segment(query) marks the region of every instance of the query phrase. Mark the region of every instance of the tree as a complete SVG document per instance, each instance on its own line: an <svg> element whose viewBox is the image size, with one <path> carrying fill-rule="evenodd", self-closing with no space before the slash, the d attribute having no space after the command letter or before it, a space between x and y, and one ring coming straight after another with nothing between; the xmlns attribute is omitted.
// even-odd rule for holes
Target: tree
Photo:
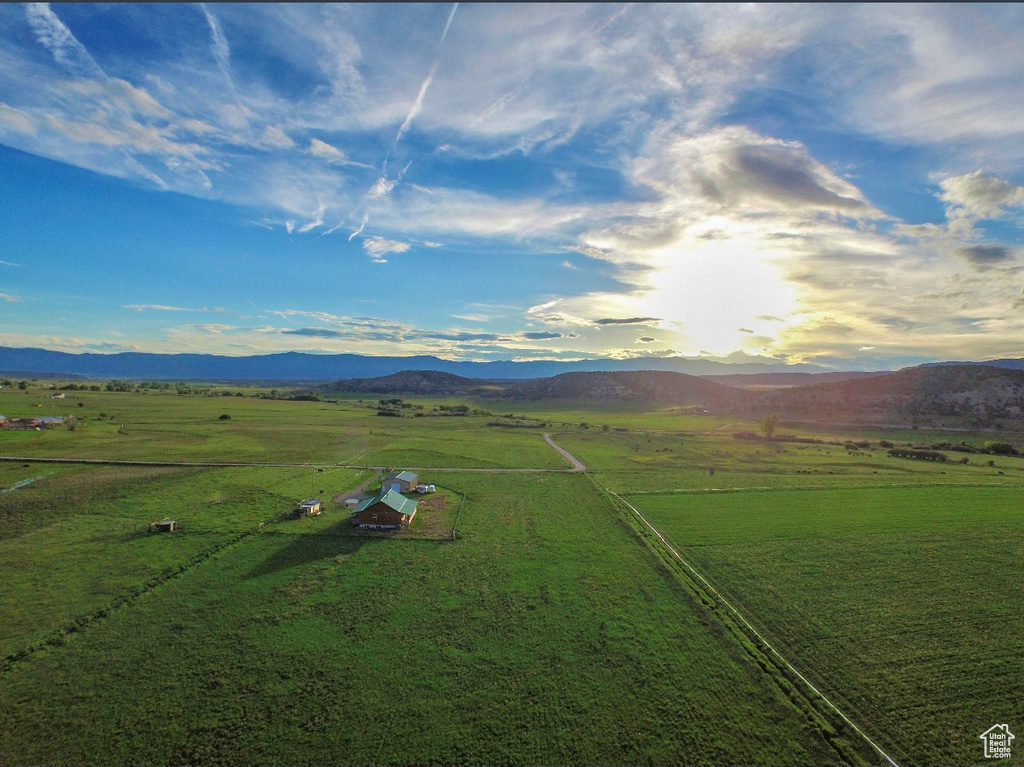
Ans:
<svg viewBox="0 0 1024 767"><path fill-rule="evenodd" d="M985 444L985 451L992 454L1001 455L1016 455L1018 451L1014 448L1012 444L1007 442L993 441L987 441Z"/></svg>
<svg viewBox="0 0 1024 767"><path fill-rule="evenodd" d="M23 380L18 383L18 388L23 391L27 390L29 385L27 381Z"/></svg>
<svg viewBox="0 0 1024 767"><path fill-rule="evenodd" d="M230 418L232 417L228 414L222 414L219 416L219 420L224 421L232 419Z"/></svg>
<svg viewBox="0 0 1024 767"><path fill-rule="evenodd" d="M772 439L780 417L776 414L768 414L765 418L761 425L761 429L764 435L768 439Z"/></svg>

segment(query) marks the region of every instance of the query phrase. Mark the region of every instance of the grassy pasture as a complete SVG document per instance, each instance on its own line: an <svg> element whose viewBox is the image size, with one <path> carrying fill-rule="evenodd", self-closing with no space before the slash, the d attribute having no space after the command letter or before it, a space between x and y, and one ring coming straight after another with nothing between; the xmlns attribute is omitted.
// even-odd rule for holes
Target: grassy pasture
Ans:
<svg viewBox="0 0 1024 767"><path fill-rule="evenodd" d="M494 476L450 473L439 480L468 494L462 524L466 534L455 542L373 539L341 534L341 520L317 534L291 533L284 524L232 546L57 648L37 654L0 677L0 753L8 763L552 764L746 764L837 763L839 759L809 722L731 639L716 632L694 600L643 551L584 477L569 475Z"/></svg>
<svg viewBox="0 0 1024 767"><path fill-rule="evenodd" d="M964 454L949 452L950 462L943 463L892 458L874 442L871 448L848 450L843 444L849 435L832 435L831 440L842 444L767 443L734 439L730 432L695 434L648 431L610 432L577 430L557 433L558 443L579 457L615 492L653 491L892 485L1024 483L1024 459L971 454L968 465L955 464ZM994 457L994 468L986 465ZM862 440L854 432L851 438Z"/></svg>
<svg viewBox="0 0 1024 767"><path fill-rule="evenodd" d="M1024 535L1020 523L1024 487L906 487L778 491L719 494L642 494L630 499L681 551L805 673L837 700L902 764L972 764L980 761L979 734L993 724L1018 717L1024 692L1024 583L1017 575L1024 550Z"/></svg>
<svg viewBox="0 0 1024 767"><path fill-rule="evenodd" d="M12 393L0 392L0 411L9 417L38 417L42 415L70 415L76 417L75 431L60 427L39 431L5 431L0 436L3 454L121 460L269 462L294 463L341 463L369 448L365 430L345 428L350 424L362 424L366 411L327 403L130 392L69 392L66 400L50 400L45 392ZM219 420L223 414L232 416L230 420Z"/></svg>
<svg viewBox="0 0 1024 767"><path fill-rule="evenodd" d="M0 389L0 412L11 418L68 415L76 417L75 429L56 427L39 431L0 431L0 455L118 460L339 464L477 468L530 467L564 468L564 462L544 444L538 430L486 429L487 416L382 418L359 401L313 402L130 392L69 392L67 400L50 400L48 390L24 392Z"/></svg>
<svg viewBox="0 0 1024 767"><path fill-rule="evenodd" d="M887 458L884 449L737 441L730 432L758 426L679 411L482 402L482 409L529 414L554 424L542 430L488 428L486 416L382 418L358 400L324 403L147 393L71 393L61 402L30 391L0 390L0 412L10 416L71 414L81 418L75 430L0 432L0 455L312 464L287 468L166 468L0 463L0 658L31 646L38 650L0 669L0 765L107 763L832 764L879 760L861 741L823 720L730 631L719 615L640 540L600 487L624 492L781 648L835 696L903 764L980 762L978 734L995 722L1014 721L1021 692L1021 586L1015 570L1023 548L1018 517L1024 460L972 455L968 466ZM282 519L299 498L347 493L375 476L368 470L325 468L329 464L480 468L565 468L565 462L540 439L545 430L589 465L590 476L544 473L420 472L439 487L436 508L400 535L353 535L345 509L329 504L320 518ZM144 535L140 527L165 515L182 521L180 535ZM458 540L446 540L464 492ZM818 437L862 439L859 431Z"/></svg>
<svg viewBox="0 0 1024 767"><path fill-rule="evenodd" d="M373 430L374 445L360 461L369 464L421 468L567 468L567 464L543 442L541 430L515 430L486 427L487 417L430 417L419 419L400 419L409 423L393 424L397 419L379 419L369 427Z"/></svg>
<svg viewBox="0 0 1024 767"><path fill-rule="evenodd" d="M1 464L5 480L39 476L34 482L0 494L0 598L5 618L0 624L0 659L31 646L78 620L131 595L135 589L171 572L289 510L308 492L310 473L302 469L204 469L68 466ZM338 492L356 484L357 473L348 469L314 477ZM183 528L179 533L158 535L146 532L148 523L168 517L177 519ZM335 518L348 514L337 508Z"/></svg>

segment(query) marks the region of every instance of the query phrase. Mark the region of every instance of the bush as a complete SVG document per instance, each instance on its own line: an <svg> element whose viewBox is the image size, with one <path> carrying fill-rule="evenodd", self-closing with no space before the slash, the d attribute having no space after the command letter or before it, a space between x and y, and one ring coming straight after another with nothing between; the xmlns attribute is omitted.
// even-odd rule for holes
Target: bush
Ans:
<svg viewBox="0 0 1024 767"><path fill-rule="evenodd" d="M232 417L228 414L222 414L219 416L219 420L224 421L232 419L230 418Z"/></svg>
<svg viewBox="0 0 1024 767"><path fill-rule="evenodd" d="M1018 455L1018 451L1008 442L989 441L985 443L985 451L991 454L1008 456L1013 455Z"/></svg>
<svg viewBox="0 0 1024 767"><path fill-rule="evenodd" d="M898 448L893 448L888 451L888 455L892 457L907 458L919 460L931 460L939 462L943 462L947 461L947 456L941 452L929 450Z"/></svg>

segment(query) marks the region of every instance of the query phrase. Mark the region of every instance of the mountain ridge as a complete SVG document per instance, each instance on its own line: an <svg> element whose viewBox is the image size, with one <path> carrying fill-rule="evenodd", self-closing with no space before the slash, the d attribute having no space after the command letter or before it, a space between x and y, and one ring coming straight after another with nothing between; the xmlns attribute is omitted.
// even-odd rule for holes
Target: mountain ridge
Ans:
<svg viewBox="0 0 1024 767"><path fill-rule="evenodd" d="M526 361L451 361L428 355L402 357L349 354L313 354L305 352L288 352L234 357L223 355L185 353L165 354L142 352L122 352L107 354L88 352L77 354L34 348L0 347L0 370L23 371L27 374L53 374L82 375L95 378L138 378L174 380L324 381L379 377L413 369L439 371L476 379L523 379L548 377L566 372L607 372L651 369L701 375L731 373L826 372L825 368L808 364L776 365L758 362L734 363L677 357L618 360L605 358L571 361L546 360Z"/></svg>

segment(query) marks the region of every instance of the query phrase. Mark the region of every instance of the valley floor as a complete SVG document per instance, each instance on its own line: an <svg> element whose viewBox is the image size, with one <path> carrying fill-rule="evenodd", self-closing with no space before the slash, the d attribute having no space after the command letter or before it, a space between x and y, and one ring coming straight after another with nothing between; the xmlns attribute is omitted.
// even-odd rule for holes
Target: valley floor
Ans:
<svg viewBox="0 0 1024 767"><path fill-rule="evenodd" d="M1024 545L1019 509L1024 493L1024 460L1010 458L953 465L904 460L839 440L796 445L748 443L730 436L749 425L652 413L590 413L585 427L563 410L534 413L549 429L495 429L484 418L376 418L355 403L238 402L230 422L218 422L219 401L100 392L85 399L85 412L119 412L73 431L3 434L2 454L50 458L298 464L291 466L145 466L0 462L0 723L0 764L888 764L973 764L983 760L979 735L995 723L1018 721L1024 684L1024 595L1017 572ZM366 466L413 467L438 488L438 500L404 536L354 536L344 508L329 501L322 516L295 520L290 511L304 497L342 498L375 476ZM148 534L148 522L167 517L181 521L174 534ZM632 507L664 537L641 524Z"/></svg>

